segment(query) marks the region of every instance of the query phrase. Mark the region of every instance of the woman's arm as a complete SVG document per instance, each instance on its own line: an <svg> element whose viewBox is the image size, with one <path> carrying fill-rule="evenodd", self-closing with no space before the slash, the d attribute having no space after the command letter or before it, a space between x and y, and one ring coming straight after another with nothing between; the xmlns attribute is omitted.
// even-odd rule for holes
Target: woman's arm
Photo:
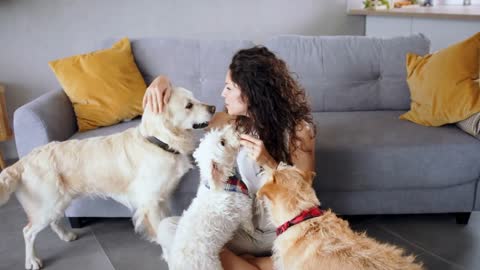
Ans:
<svg viewBox="0 0 480 270"><path fill-rule="evenodd" d="M293 165L294 165L301 170L306 171L315 171L315 138L314 129L310 125L305 123L297 132L298 139L300 140L296 142L296 147L293 146L293 141L289 148L292 149L291 157Z"/></svg>
<svg viewBox="0 0 480 270"><path fill-rule="evenodd" d="M292 152L291 155L292 163L298 168L304 171L315 171L315 136L313 128L309 125L305 123L297 132L298 141L296 141L296 148L291 144L289 148ZM262 140L258 139L246 134L241 134L241 144L249 149L250 156L256 161L258 165L272 169L274 169L278 166L278 162L269 154Z"/></svg>

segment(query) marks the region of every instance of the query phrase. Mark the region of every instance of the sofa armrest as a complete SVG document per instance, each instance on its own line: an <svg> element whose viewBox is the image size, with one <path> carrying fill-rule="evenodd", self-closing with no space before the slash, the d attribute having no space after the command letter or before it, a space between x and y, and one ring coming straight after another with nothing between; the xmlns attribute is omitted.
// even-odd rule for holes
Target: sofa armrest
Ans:
<svg viewBox="0 0 480 270"><path fill-rule="evenodd" d="M66 95L63 91L51 91L20 107L14 113L14 123L15 141L19 157L23 157L36 147L47 144L52 141L63 141L69 138L78 130L75 116L72 104Z"/></svg>

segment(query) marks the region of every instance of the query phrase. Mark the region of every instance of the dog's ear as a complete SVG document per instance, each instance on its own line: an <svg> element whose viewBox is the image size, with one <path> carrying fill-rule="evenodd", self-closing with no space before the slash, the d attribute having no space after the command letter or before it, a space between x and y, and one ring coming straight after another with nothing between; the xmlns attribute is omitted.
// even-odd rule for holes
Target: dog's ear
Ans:
<svg viewBox="0 0 480 270"><path fill-rule="evenodd" d="M272 174L271 179L270 179L261 187L257 193L257 198L262 199L262 197L266 197L271 201L273 201L273 197L277 188L276 185L277 181L274 174L273 176Z"/></svg>
<svg viewBox="0 0 480 270"><path fill-rule="evenodd" d="M316 172L312 171L306 171L304 174L304 178L307 183L311 186L313 183L313 179L315 178L316 174Z"/></svg>
<svg viewBox="0 0 480 270"><path fill-rule="evenodd" d="M220 190L222 188L225 177L223 172L219 167L217 162L212 161L210 167L211 165L211 183L209 183L212 189L216 190Z"/></svg>
<svg viewBox="0 0 480 270"><path fill-rule="evenodd" d="M276 169L275 168L271 168L268 166L262 166L261 169L262 167L262 171L259 173L266 175L272 175Z"/></svg>
<svg viewBox="0 0 480 270"><path fill-rule="evenodd" d="M163 111L159 114L164 114L165 118L169 119L173 117L173 111L172 113L170 104L172 99L171 96L168 100L164 101L163 107Z"/></svg>
<svg viewBox="0 0 480 270"><path fill-rule="evenodd" d="M276 170L271 168L267 166L263 167L262 168L262 169L259 174L258 174L261 185L263 185L271 180L272 177Z"/></svg>
<svg viewBox="0 0 480 270"><path fill-rule="evenodd" d="M305 171L300 169L296 167L295 166L295 170L300 174L304 181L305 181L310 185L312 185L314 177L316 176L316 172L312 171Z"/></svg>
<svg viewBox="0 0 480 270"><path fill-rule="evenodd" d="M268 200L272 201L271 186L271 184L267 184L261 187L257 193L257 198L260 200L264 199L262 198L264 197L268 198Z"/></svg>

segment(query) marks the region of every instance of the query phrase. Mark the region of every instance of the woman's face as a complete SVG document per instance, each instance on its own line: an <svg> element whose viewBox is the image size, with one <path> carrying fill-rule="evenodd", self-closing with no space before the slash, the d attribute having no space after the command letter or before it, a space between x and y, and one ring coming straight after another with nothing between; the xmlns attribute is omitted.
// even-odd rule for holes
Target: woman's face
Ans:
<svg viewBox="0 0 480 270"><path fill-rule="evenodd" d="M227 113L230 115L242 115L247 116L247 105L244 101L241 95L241 91L239 87L232 81L230 75L230 71L228 71L226 77L225 82L225 86L221 94L225 101L225 105L227 109Z"/></svg>

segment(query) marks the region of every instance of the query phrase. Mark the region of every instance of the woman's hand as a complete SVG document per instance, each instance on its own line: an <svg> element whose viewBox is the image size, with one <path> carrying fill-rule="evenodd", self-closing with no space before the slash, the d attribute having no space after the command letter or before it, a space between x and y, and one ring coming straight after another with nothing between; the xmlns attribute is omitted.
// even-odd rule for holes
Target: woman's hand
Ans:
<svg viewBox="0 0 480 270"><path fill-rule="evenodd" d="M155 113L163 112L164 105L169 102L168 101L171 95L172 87L170 80L166 76L160 75L149 85L147 89L143 98L143 109L148 105L150 110Z"/></svg>
<svg viewBox="0 0 480 270"><path fill-rule="evenodd" d="M248 149L250 157L256 161L258 165L264 167L268 167L271 169L275 169L278 164L274 159L268 152L264 145L263 141L246 134L240 134L240 140L241 138L240 144Z"/></svg>

